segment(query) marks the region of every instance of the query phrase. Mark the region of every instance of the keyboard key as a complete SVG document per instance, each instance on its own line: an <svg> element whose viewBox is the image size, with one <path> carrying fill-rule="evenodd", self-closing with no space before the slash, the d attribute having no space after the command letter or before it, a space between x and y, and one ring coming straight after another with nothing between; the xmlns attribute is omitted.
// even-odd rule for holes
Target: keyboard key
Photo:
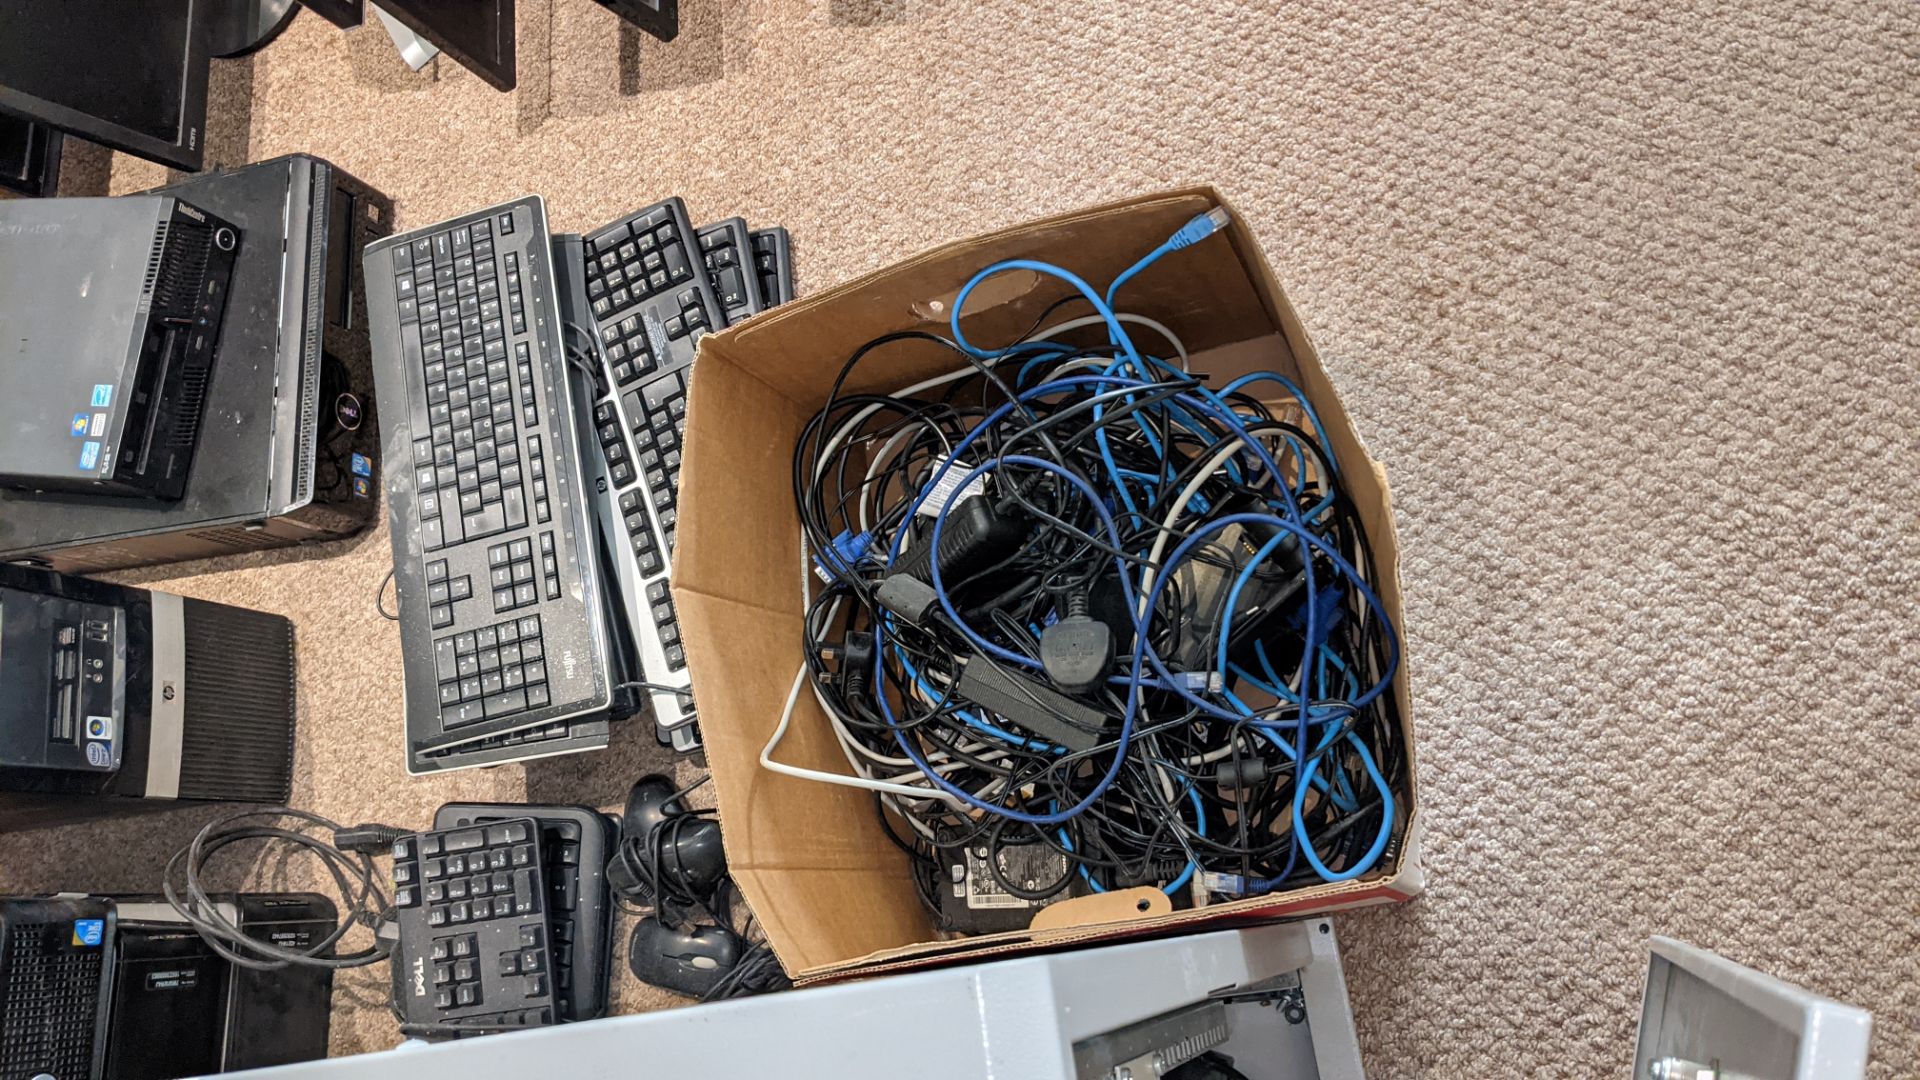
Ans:
<svg viewBox="0 0 1920 1080"><path fill-rule="evenodd" d="M478 829L466 829L447 834L445 838L445 850L449 853L469 851L478 848L484 847L486 842L484 832Z"/></svg>
<svg viewBox="0 0 1920 1080"><path fill-rule="evenodd" d="M524 690L506 690L485 698L486 713L488 717L502 717L524 712L528 709Z"/></svg>

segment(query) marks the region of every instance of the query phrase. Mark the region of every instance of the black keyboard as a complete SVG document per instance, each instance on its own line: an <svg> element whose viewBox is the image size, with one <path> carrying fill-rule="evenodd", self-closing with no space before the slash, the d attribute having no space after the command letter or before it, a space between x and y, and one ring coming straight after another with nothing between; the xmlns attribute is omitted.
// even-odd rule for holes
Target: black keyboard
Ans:
<svg viewBox="0 0 1920 1080"><path fill-rule="evenodd" d="M676 522L676 486L686 406L684 379L699 338L725 318L706 274L683 203L675 197L658 203L595 232L581 242L582 286L599 349L601 372L592 406L594 432L604 457L613 517L625 534L614 553L621 596L644 681L683 689L690 685L666 584ZM685 751L695 747L692 702L683 694L655 689L648 692L660 739Z"/></svg>
<svg viewBox="0 0 1920 1080"><path fill-rule="evenodd" d="M539 827L532 818L523 816L483 826L420 833L395 842L393 873L400 936L393 963L394 993L403 1013L403 1030L424 1035L458 1034L448 1027L471 1027L479 1031L553 1024L556 1006L544 861Z"/></svg>
<svg viewBox="0 0 1920 1080"><path fill-rule="evenodd" d="M438 771L449 766L423 755L576 718L605 714L611 702L599 573L591 556L589 506L568 390L544 204L532 196L370 244L365 262L376 389L384 403L385 472L404 653L410 772Z"/></svg>
<svg viewBox="0 0 1920 1080"><path fill-rule="evenodd" d="M777 226L750 232L750 238L754 259L754 265L764 307L770 308L793 299L791 243L788 230Z"/></svg>
<svg viewBox="0 0 1920 1080"><path fill-rule="evenodd" d="M548 897L548 923L558 1019L563 1022L596 1018L607 1011L613 910L605 874L615 841L615 828L606 816L587 807L501 804L448 804L441 807L434 818L437 831L528 817L538 823Z"/></svg>
<svg viewBox="0 0 1920 1080"><path fill-rule="evenodd" d="M611 722L606 716L553 722L533 728L522 729L448 747L421 751L414 755L415 773L485 766L606 748L611 742Z"/></svg>
<svg viewBox="0 0 1920 1080"><path fill-rule="evenodd" d="M758 275L754 270L749 230L743 218L735 217L697 229L697 237L709 282L722 307L724 325L732 325L764 309Z"/></svg>

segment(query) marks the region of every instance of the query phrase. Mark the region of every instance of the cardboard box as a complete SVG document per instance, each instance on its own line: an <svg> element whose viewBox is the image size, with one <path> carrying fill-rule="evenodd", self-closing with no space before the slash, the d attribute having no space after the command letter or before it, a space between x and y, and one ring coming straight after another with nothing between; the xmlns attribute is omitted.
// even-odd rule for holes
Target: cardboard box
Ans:
<svg viewBox="0 0 1920 1080"><path fill-rule="evenodd" d="M951 298L975 271L1001 259L1030 258L1055 262L1094 282L1109 281L1190 219L1227 201L1208 186L1131 199L948 244L828 291L797 300L703 341L692 377L672 580L732 872L788 972L804 982L1132 936L1188 932L1411 898L1423 888L1405 654L1394 685L1410 763L1400 837L1368 877L1166 914L1141 916L1125 893L1070 900L1046 909L1061 926L941 942L916 894L905 857L881 832L870 793L777 775L757 763L802 662L801 535L791 482L794 444L851 352L876 335L917 327L947 333ZM1163 321L1186 341L1193 370L1224 377L1265 368L1291 375L1313 401L1377 556L1379 594L1398 628L1402 610L1396 539L1385 472L1368 457L1309 340L1254 239L1236 213L1228 230L1167 258L1127 284L1123 308ZM989 280L970 298L962 329L975 342L1007 342L1033 324L1060 288L1014 271ZM952 369L952 353L932 346L857 366L844 393L886 392ZM813 769L845 771L846 762L813 696L804 693L778 758Z"/></svg>

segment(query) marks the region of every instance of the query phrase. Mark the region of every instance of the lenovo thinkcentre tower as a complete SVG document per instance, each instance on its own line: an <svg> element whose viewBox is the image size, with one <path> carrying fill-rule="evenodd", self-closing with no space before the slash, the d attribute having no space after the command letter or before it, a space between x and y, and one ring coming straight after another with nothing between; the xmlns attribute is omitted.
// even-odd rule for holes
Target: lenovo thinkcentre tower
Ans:
<svg viewBox="0 0 1920 1080"><path fill-rule="evenodd" d="M183 492L194 450L240 233L233 225L177 197L137 197L0 201L0 484L35 491L176 499Z"/></svg>
<svg viewBox="0 0 1920 1080"><path fill-rule="evenodd" d="M390 200L321 159L294 155L186 180L154 193L174 196L234 224L243 234L233 270L228 307L207 389L199 441L181 498L165 500L0 489L0 561L26 561L68 572L89 572L344 538L369 525L376 508L378 436L358 264L366 242L390 231Z"/></svg>

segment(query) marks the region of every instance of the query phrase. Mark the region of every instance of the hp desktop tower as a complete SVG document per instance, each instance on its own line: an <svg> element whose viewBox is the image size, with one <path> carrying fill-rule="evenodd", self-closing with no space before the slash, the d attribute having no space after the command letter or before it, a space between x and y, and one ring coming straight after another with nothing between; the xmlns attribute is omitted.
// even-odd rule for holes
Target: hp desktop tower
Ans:
<svg viewBox="0 0 1920 1080"><path fill-rule="evenodd" d="M215 344L216 356L205 391L205 419L180 498L163 500L0 488L0 561L25 561L59 571L85 573L344 538L365 529L376 513L378 435L360 266L364 245L391 230L392 206L387 197L319 158L293 155L233 169L201 174L148 194L178 199L233 224L243 236L234 258L226 315Z"/></svg>
<svg viewBox="0 0 1920 1080"><path fill-rule="evenodd" d="M0 831L50 826L112 814L166 808L184 800L283 803L289 795L294 727L293 625L276 615L14 565L0 565L0 749Z"/></svg>

